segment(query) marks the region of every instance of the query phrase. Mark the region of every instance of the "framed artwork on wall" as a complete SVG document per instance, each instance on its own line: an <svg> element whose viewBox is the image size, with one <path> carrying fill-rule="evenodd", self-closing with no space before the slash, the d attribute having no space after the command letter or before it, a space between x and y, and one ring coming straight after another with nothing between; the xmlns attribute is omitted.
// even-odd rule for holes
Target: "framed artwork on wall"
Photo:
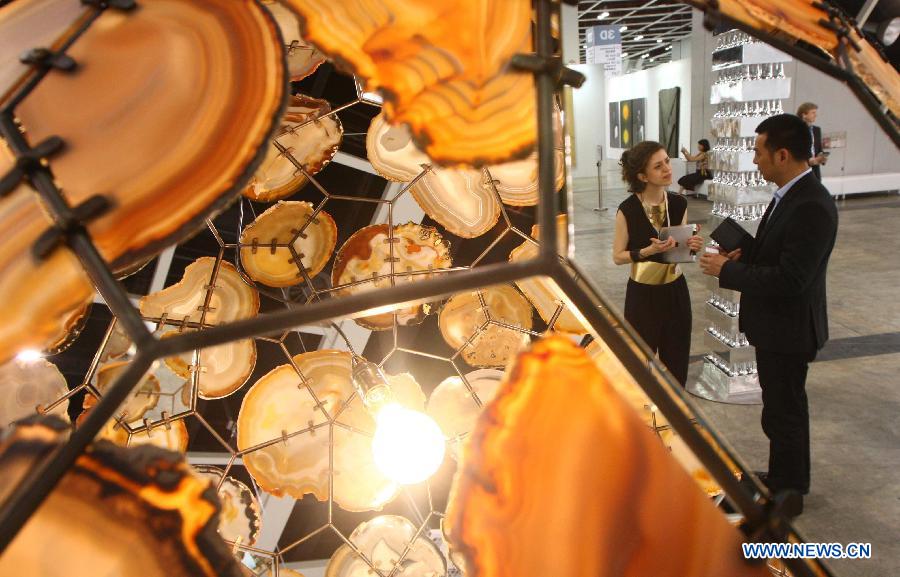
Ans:
<svg viewBox="0 0 900 577"><path fill-rule="evenodd" d="M633 145L646 139L645 121L646 105L646 98L631 99L632 117L632 135Z"/></svg>
<svg viewBox="0 0 900 577"><path fill-rule="evenodd" d="M609 148L621 148L621 134L619 102L609 102Z"/></svg>
<svg viewBox="0 0 900 577"><path fill-rule="evenodd" d="M629 148L633 146L632 115L631 100L619 102L620 137L620 142L621 148Z"/></svg>
<svg viewBox="0 0 900 577"><path fill-rule="evenodd" d="M659 103L659 140L666 149L671 159L679 156L679 124L680 102L680 87L672 88L660 90L658 95Z"/></svg>

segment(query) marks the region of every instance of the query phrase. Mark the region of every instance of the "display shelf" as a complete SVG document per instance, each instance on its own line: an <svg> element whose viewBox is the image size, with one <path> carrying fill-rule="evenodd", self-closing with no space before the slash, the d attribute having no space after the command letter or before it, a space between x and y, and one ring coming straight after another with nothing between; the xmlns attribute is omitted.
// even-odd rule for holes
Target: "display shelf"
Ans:
<svg viewBox="0 0 900 577"><path fill-rule="evenodd" d="M755 116L715 117L710 120L712 136L716 138L728 138L755 137L755 130L758 126L767 116L759 115Z"/></svg>
<svg viewBox="0 0 900 577"><path fill-rule="evenodd" d="M791 78L762 78L761 79L743 80L726 84L716 84L711 87L710 104L717 104L727 102L740 102L771 99L786 99L790 97L791 91Z"/></svg>
<svg viewBox="0 0 900 577"><path fill-rule="evenodd" d="M757 167L754 161L754 150L740 149L738 150L715 150L711 151L709 164L711 169L715 171L744 172L748 172L755 171Z"/></svg>
<svg viewBox="0 0 900 577"><path fill-rule="evenodd" d="M760 220L771 200L775 187L763 179L754 162L753 144L758 126L771 115L784 113L782 100L791 97L792 79L786 76L784 63L793 60L787 54L763 43L751 42L746 34L737 29L718 34L712 69L716 82L710 88L710 104L717 105L709 126L715 143L710 155L710 166L715 178L707 184L709 199L714 202L706 226L713 231L726 217L735 220L751 235L756 236ZM739 314L740 293L719 288L717 278L709 277L708 284L709 294L704 307L704 342L707 348L700 377L686 387L690 393L711 400L730 403L753 404L761 402L761 392L755 372L755 350L740 331Z"/></svg>
<svg viewBox="0 0 900 577"><path fill-rule="evenodd" d="M711 318L716 319L737 319L739 315L739 308L733 303L730 305L726 303L712 301L708 299L705 303L707 307L707 312L714 311Z"/></svg>
<svg viewBox="0 0 900 577"><path fill-rule="evenodd" d="M734 404L761 404L761 392L757 375L753 374L730 376L712 362L705 360L699 379L688 384L687 389L690 393L709 400Z"/></svg>
<svg viewBox="0 0 900 577"><path fill-rule="evenodd" d="M757 64L787 62L793 60L789 55L766 44L757 42L752 42L715 51L714 50L712 70L719 70L744 64Z"/></svg>
<svg viewBox="0 0 900 577"><path fill-rule="evenodd" d="M755 348L748 345L738 347L732 346L722 340L721 337L712 333L713 327L708 327L704 336L704 343L710 352L714 353L731 365L735 365L743 363L747 363L755 361Z"/></svg>
<svg viewBox="0 0 900 577"><path fill-rule="evenodd" d="M767 205L770 201L775 190L774 185L756 186L745 186L724 184L724 183L712 181L708 183L710 199L732 205L765 204Z"/></svg>
<svg viewBox="0 0 900 577"><path fill-rule="evenodd" d="M703 320L705 326L715 325L721 330L732 334L740 332L739 324L739 320L738 316L732 316L718 307L712 306L705 301Z"/></svg>

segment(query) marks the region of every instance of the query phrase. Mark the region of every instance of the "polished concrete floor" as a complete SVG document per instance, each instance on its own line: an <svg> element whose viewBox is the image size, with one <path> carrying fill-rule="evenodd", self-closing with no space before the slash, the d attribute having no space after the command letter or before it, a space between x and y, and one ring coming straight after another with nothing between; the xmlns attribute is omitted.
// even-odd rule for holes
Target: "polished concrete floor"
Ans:
<svg viewBox="0 0 900 577"><path fill-rule="evenodd" d="M831 340L811 366L807 382L811 419L812 461L812 487L805 503L805 512L794 524L807 541L831 543L872 542L872 559L828 561L838 576L885 577L900 575L900 255L900 197L895 193L849 198L838 202L840 224L837 241L830 263L827 283ZM613 173L604 180L604 212L597 212L598 196L596 180L575 183L575 258L588 271L597 287L621 310L629 267L612 264L611 251L616 208L626 194ZM761 406L727 405L692 397L695 404L753 469L765 470L769 445L759 426ZM690 380L699 375L704 348L702 334L708 280L694 264L683 267L691 291L694 316ZM710 214L711 202L691 199L689 203L689 222L704 223Z"/></svg>

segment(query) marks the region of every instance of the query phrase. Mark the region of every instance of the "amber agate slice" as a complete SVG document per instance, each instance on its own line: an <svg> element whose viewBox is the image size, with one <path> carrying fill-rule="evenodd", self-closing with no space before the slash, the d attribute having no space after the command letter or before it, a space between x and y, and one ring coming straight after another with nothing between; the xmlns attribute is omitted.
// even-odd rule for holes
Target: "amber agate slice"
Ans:
<svg viewBox="0 0 900 577"><path fill-rule="evenodd" d="M362 228L351 236L338 251L333 267L332 282L334 287L355 283L340 290L339 294L348 295L390 286L391 258L400 259L393 263L396 284L419 281L429 278L429 274L410 275L405 273L449 268L452 264L448 244L435 229L411 223L393 227L394 244L390 242L389 235L390 230L388 224L380 224ZM424 304L396 310L399 325L414 325L422 322L430 309L430 305ZM371 330L385 330L392 327L394 314L389 312L354 319L358 324ZM391 244L395 247L391 255Z"/></svg>
<svg viewBox="0 0 900 577"><path fill-rule="evenodd" d="M115 322L107 340L100 358L101 362L118 359L128 354L133 344L125 333L120 322Z"/></svg>
<svg viewBox="0 0 900 577"><path fill-rule="evenodd" d="M517 286L534 306L545 323L550 323L560 306L564 307L553 324L553 330L578 334L583 334L587 332L584 326L569 308L563 304L554 287L553 282L540 277L534 277L516 282ZM537 258L539 253L539 246L533 242L527 240L511 252L509 258L510 262L522 262ZM567 220L565 215L558 215L556 220L557 232L557 245L559 254L565 255L567 251ZM533 225L531 235L535 240L540 240L540 231L538 225Z"/></svg>
<svg viewBox="0 0 900 577"><path fill-rule="evenodd" d="M487 404L493 399L504 375L503 371L492 369L480 369L466 374L464 379L458 376L449 377L440 383L432 392L428 401L427 414L433 418L447 438L454 458L459 459L461 449L483 408Z"/></svg>
<svg viewBox="0 0 900 577"><path fill-rule="evenodd" d="M500 213L500 205L490 183L488 175L482 170L443 168L433 167L426 171L425 175L411 186L410 192L423 211L453 234L465 238L473 238L481 235L489 230L497 223Z"/></svg>
<svg viewBox="0 0 900 577"><path fill-rule="evenodd" d="M486 407L464 452L463 466L452 489L445 525L453 547L464 556L468 575L531 577L551 575L558 577L643 577L653 575L677 575L681 577L767 576L766 567L747 564L740 554L741 535L690 478L615 391L585 351L563 337L550 337L536 343L529 352L520 355L493 402ZM591 544L587 546L547 547L547 534L560 544Z"/></svg>
<svg viewBox="0 0 900 577"><path fill-rule="evenodd" d="M281 2L269 0L263 0L264 5L271 12L279 27L284 41L287 54L288 72L292 81L298 81L312 74L325 60L324 55L304 41L301 36L299 23L295 14L290 10L283 6Z"/></svg>
<svg viewBox="0 0 900 577"><path fill-rule="evenodd" d="M529 206L536 205L539 199L538 180L538 157L537 152L533 152L527 159L492 165L485 168L489 174L503 203L514 206ZM554 106L553 120L554 140L555 191L560 191L565 183L565 173L564 136L561 120L561 114L558 106Z"/></svg>
<svg viewBox="0 0 900 577"><path fill-rule="evenodd" d="M38 407L45 407L62 398L69 392L65 378L54 364L44 359L26 362L14 359L0 366L0 427L5 427L22 418L37 413ZM69 404L67 399L48 413L68 421L67 409Z"/></svg>
<svg viewBox="0 0 900 577"><path fill-rule="evenodd" d="M303 282L306 277L300 270L301 266L306 269L306 276L311 278L319 274L334 253L337 237L337 227L332 217L326 211L319 211L313 219L314 206L307 202L283 202L278 203L261 214L242 232L240 239L242 247L240 252L241 264L246 273L254 280L273 287L287 287ZM300 265L295 262L289 244L299 257Z"/></svg>
<svg viewBox="0 0 900 577"><path fill-rule="evenodd" d="M240 389L247 381L255 368L257 353L255 342L252 338L201 349L199 353L198 397L205 399L217 399L225 397ZM186 381L191 378L191 367L194 363L193 351L164 358L165 365L174 373ZM161 338L170 338L180 333L176 329L163 334ZM184 404L190 406L189 398ZM189 328L180 332L190 332Z"/></svg>
<svg viewBox="0 0 900 577"><path fill-rule="evenodd" d="M339 119L334 115L326 115L332 109L327 101L300 95L293 95L281 123L281 128L267 149L265 158L243 193L245 197L257 201L269 202L289 196L305 185L308 179L306 174L315 175L328 164L340 147L343 131ZM297 165L302 166L302 172Z"/></svg>
<svg viewBox="0 0 900 577"><path fill-rule="evenodd" d="M189 441L189 434L183 419L168 421L165 425L161 425L136 433L129 434L128 430L114 419L110 419L101 429L96 438L108 440L118 445L132 447L143 445L150 445L176 452L186 453ZM88 402L89 407L76 418L76 425L81 426L89 414L94 405Z"/></svg>
<svg viewBox="0 0 900 577"><path fill-rule="evenodd" d="M419 148L439 165L465 164L478 167L524 156L531 152L536 138L535 88L530 74L512 70L510 59L516 53L531 52L531 3L526 0L446 0L442 2L422 2L418 0L286 0L299 14L304 38L314 44L342 68L365 80L365 91L379 91L384 99L384 112L390 124L407 123Z"/></svg>
<svg viewBox="0 0 900 577"><path fill-rule="evenodd" d="M482 326L490 320L527 331L532 329L532 309L530 304L515 288L505 285L498 285L474 292L456 294L446 303L439 316L439 325L442 336L448 345L456 351L464 346L461 356L469 365L479 367L504 367L518 351L525 347L530 340L530 336L522 331L496 324L489 324L482 330Z"/></svg>
<svg viewBox="0 0 900 577"><path fill-rule="evenodd" d="M355 396L351 378L351 355L344 351L324 350L297 355L293 360L300 373L291 365L282 365L262 377L245 395L238 418L238 449L244 452L264 443L274 442L243 454L245 466L259 485L266 491L279 496L287 494L299 499L311 493L321 501L329 498L329 419L336 418L342 426L334 425L333 465L334 502L347 511L361 511L379 509L395 497L398 486L378 472L372 456L371 435L374 431L374 421ZM389 376L389 382L399 403L421 411L425 397L410 375Z"/></svg>
<svg viewBox="0 0 900 577"><path fill-rule="evenodd" d="M141 421L149 411L156 407L160 397L160 384L158 378L151 373L147 373L140 380L114 414L127 423L135 423ZM118 361L107 364L96 372L96 387L102 397L129 365L130 361ZM98 399L92 394L87 394L84 398L83 409L89 409L98 403Z"/></svg>
<svg viewBox="0 0 900 577"><path fill-rule="evenodd" d="M411 181L432 163L428 156L418 149L413 141L408 127L404 124L391 125L386 120L383 113L379 113L371 122L367 132L366 143L367 156L374 169L386 179L398 182L407 182Z"/></svg>
<svg viewBox="0 0 900 577"><path fill-rule="evenodd" d="M615 390L651 430L655 432L674 457L708 495L719 495L722 491L721 487L685 444L683 440L671 428L665 417L602 341L594 340L585 349L600 369L604 373ZM740 470L734 466L733 473L737 476Z"/></svg>
<svg viewBox="0 0 900 577"><path fill-rule="evenodd" d="M142 298L139 307L144 318L162 323L163 317L169 322L180 323L184 322L203 323L208 326L257 316L259 306L259 293L244 280L231 263L221 260L216 270L216 258L202 256L186 267L182 280L176 284ZM251 375L256 363L256 344L251 338L206 348L200 350L199 394L202 398L213 399L229 395L240 388ZM183 379L191 378L192 352L165 358L166 366ZM178 333L170 328L163 328L162 338L173 338ZM208 287L213 287L206 306Z"/></svg>
<svg viewBox="0 0 900 577"><path fill-rule="evenodd" d="M364 559L345 544L338 548L331 558L325 570L325 577L362 577L374 574L369 563L381 574L402 577L437 577L446 575L447 569L443 556L434 544L423 534L419 534L416 526L404 517L393 515L381 515L361 524L351 533L349 540L365 558Z"/></svg>
<svg viewBox="0 0 900 577"><path fill-rule="evenodd" d="M179 455L153 447L127 449L99 440L82 454L0 557L0 576L26 575L36 577L94 577L100 575L132 575L178 577L240 577L242 573L230 550L216 533L219 505L209 484L193 475L190 468ZM21 424L0 443L0 500L5 500L39 460L65 441L66 424L55 422Z"/></svg>
<svg viewBox="0 0 900 577"><path fill-rule="evenodd" d="M226 540L245 546L253 546L258 538L261 527L261 510L255 495L245 484L230 476L225 476L223 471L216 467L205 465L195 465L194 469L199 476L209 480L218 497L221 504L218 533Z"/></svg>
<svg viewBox="0 0 900 577"><path fill-rule="evenodd" d="M72 207L97 194L106 195L113 208L87 224L92 240L113 270L126 270L193 232L211 215L231 203L257 165L281 114L286 80L280 56L284 48L274 23L260 4L231 0L155 0L129 12L105 10L67 52L79 65L77 75L51 71L15 110L27 139L33 145L58 135L67 145L51 160L53 174ZM0 330L0 363L24 348L42 349L58 337L62 320L89 300L93 292L89 279L67 248L57 248L48 259L36 261L30 249L51 224L31 188L24 184L0 201L0 230L16 232L5 236L0 253L0 302L16 304L5 309ZM0 9L0 39L12 38L10 47L37 42L52 49L61 44L76 27L63 25L64 15L96 11L73 0L49 0L45 2L12 2ZM0 72L0 100L9 96L6 87L23 79L21 62L10 62L7 53L17 58L21 50L4 51Z"/></svg>
<svg viewBox="0 0 900 577"><path fill-rule="evenodd" d="M10 195L0 200L0 224L16 234L4 235L0 255L0 301L16 305L6 307L0 329L0 362L9 361L20 350L54 348L67 341L73 327L72 318L90 304L94 291L76 256L65 248L54 251L45 261L38 263L30 256L35 240L54 223L36 200L34 191L24 184L17 187ZM0 138L0 174L6 174L14 165L12 157L4 141ZM68 290L58 291L59 286L67 286Z"/></svg>
<svg viewBox="0 0 900 577"><path fill-rule="evenodd" d="M256 316L259 308L259 296L256 290L243 280L232 264L223 260L215 270L216 259L212 257L201 257L186 267L182 280L176 284L142 298L139 305L141 313L146 319L159 320L164 314L169 321L199 323L202 315L204 324L213 325ZM209 304L205 305L207 287L213 286ZM213 280L213 271L217 274Z"/></svg>
<svg viewBox="0 0 900 577"><path fill-rule="evenodd" d="M126 443L118 443L133 447L144 445L151 445L162 448L181 453L186 453L189 441L189 436L187 428L183 419L179 419L170 422L166 425L157 426L148 431L147 430L140 432L131 434Z"/></svg>
<svg viewBox="0 0 900 577"><path fill-rule="evenodd" d="M82 307L74 311L67 316L64 322L64 333L56 340L46 346L44 353L49 356L58 354L68 349L82 332L90 315L91 309L91 303L89 302Z"/></svg>

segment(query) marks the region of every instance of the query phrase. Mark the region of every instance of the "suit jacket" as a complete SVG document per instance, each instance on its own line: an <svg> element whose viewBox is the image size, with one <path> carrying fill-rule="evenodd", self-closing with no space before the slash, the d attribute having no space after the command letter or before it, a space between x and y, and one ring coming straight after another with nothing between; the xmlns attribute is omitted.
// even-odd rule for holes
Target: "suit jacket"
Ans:
<svg viewBox="0 0 900 577"><path fill-rule="evenodd" d="M781 200L775 210L767 210L756 238L747 237L743 246L741 260L725 262L719 277L720 287L741 291L739 325L751 344L760 349L786 353L810 353L823 347L828 338L826 291L826 273L828 261L835 242L838 222L837 210L831 195L812 174L807 174L793 185Z"/></svg>
<svg viewBox="0 0 900 577"><path fill-rule="evenodd" d="M813 141L813 156L817 155L823 151L821 127L813 125L812 127ZM811 168L816 177L821 181L821 166L816 164L815 166L811 166Z"/></svg>

